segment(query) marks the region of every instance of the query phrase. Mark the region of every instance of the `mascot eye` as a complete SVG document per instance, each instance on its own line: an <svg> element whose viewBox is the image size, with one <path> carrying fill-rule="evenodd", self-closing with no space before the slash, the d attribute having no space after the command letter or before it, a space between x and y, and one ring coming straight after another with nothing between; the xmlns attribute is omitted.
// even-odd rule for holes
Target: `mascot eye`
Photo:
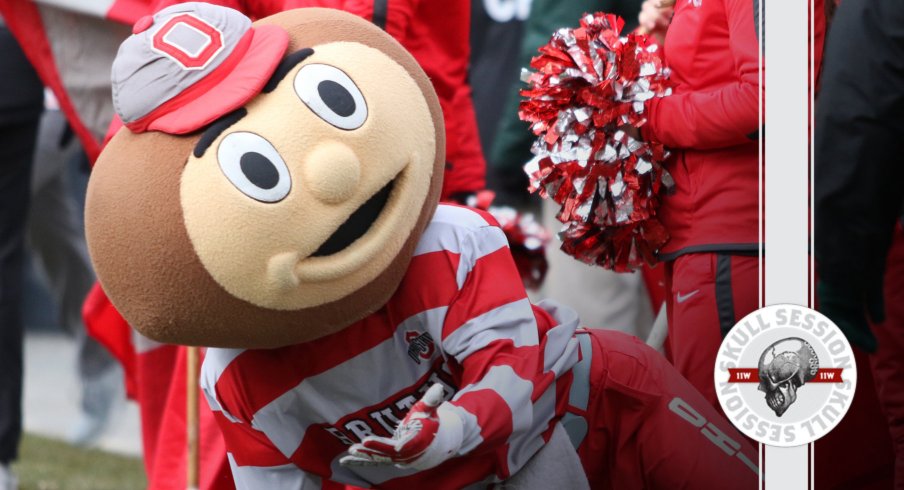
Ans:
<svg viewBox="0 0 904 490"><path fill-rule="evenodd" d="M342 71L332 66L320 64L311 64L301 67L294 80L294 88L301 100L317 115L330 124L340 129L351 130L359 128L365 121L367 117L367 107L362 94L353 81Z"/></svg>
<svg viewBox="0 0 904 490"><path fill-rule="evenodd" d="M261 202L273 203L284 199L291 189L291 179L287 166L275 148L265 139L255 134L246 132L234 132L226 136L219 145L217 153L219 165L223 173L235 187L245 195Z"/></svg>

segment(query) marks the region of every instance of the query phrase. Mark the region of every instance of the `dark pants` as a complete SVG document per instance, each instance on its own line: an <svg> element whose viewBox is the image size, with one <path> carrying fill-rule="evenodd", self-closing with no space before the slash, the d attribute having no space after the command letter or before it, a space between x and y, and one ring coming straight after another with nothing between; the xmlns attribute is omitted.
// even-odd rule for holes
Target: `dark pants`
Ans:
<svg viewBox="0 0 904 490"><path fill-rule="evenodd" d="M87 334L82 317L83 303L95 280L85 240L81 206L74 197L70 173L71 167L88 167L87 158L75 138L66 138L68 124L61 111L51 110L43 113L39 128L32 171L30 215L26 235L26 243L39 270L46 274L48 289L60 310L59 321L66 331L74 336L77 347L77 369L83 388L81 401L83 413L105 418L113 399L97 390L104 387L103 378L119 365L106 349ZM84 193L84 187L75 191Z"/></svg>
<svg viewBox="0 0 904 490"><path fill-rule="evenodd" d="M42 108L43 89L40 81L6 27L0 26L0 465L16 459L21 430L23 325L21 308L22 300L24 234L29 201L31 165L39 119Z"/></svg>
<svg viewBox="0 0 904 490"><path fill-rule="evenodd" d="M22 299L25 224L28 209L32 153L37 129L37 119L28 122L0 126L0 464L10 462L16 458L21 429L23 325L21 308Z"/></svg>

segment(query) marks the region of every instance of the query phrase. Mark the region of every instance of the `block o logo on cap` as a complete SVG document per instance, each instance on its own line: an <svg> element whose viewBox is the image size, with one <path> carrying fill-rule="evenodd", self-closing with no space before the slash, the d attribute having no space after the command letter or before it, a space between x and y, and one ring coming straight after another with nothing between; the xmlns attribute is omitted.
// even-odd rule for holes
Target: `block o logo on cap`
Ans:
<svg viewBox="0 0 904 490"><path fill-rule="evenodd" d="M205 68L208 64L223 48L223 37L221 31L193 14L185 13L170 18L152 37L152 49L170 58L187 70L200 70Z"/></svg>

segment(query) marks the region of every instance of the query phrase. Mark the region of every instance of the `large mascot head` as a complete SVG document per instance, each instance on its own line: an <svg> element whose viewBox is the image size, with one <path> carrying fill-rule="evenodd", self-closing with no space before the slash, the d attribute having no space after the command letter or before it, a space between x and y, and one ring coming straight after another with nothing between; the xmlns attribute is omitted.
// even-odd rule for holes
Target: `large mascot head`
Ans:
<svg viewBox="0 0 904 490"><path fill-rule="evenodd" d="M136 23L135 32L122 46L113 67L114 103L125 126L110 142L95 166L88 190L86 224L89 247L100 281L114 305L139 332L163 342L226 347L269 348L311 340L334 332L379 309L394 292L439 198L444 160L444 130L439 103L427 77L404 48L377 27L350 14L324 9L291 10L253 23L237 11L200 2L173 6Z"/></svg>

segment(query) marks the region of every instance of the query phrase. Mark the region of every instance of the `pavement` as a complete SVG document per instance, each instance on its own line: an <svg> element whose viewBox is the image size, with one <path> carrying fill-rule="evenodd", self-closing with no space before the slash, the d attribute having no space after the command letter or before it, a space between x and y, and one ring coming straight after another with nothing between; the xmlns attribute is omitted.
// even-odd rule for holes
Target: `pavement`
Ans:
<svg viewBox="0 0 904 490"><path fill-rule="evenodd" d="M27 332L25 339L25 366L23 404L24 430L30 433L65 441L78 419L80 390L75 365L76 350L74 341L68 335L45 332ZM91 446L120 454L141 457L141 443L139 413L137 404L122 397L112 412L109 426L98 441Z"/></svg>

